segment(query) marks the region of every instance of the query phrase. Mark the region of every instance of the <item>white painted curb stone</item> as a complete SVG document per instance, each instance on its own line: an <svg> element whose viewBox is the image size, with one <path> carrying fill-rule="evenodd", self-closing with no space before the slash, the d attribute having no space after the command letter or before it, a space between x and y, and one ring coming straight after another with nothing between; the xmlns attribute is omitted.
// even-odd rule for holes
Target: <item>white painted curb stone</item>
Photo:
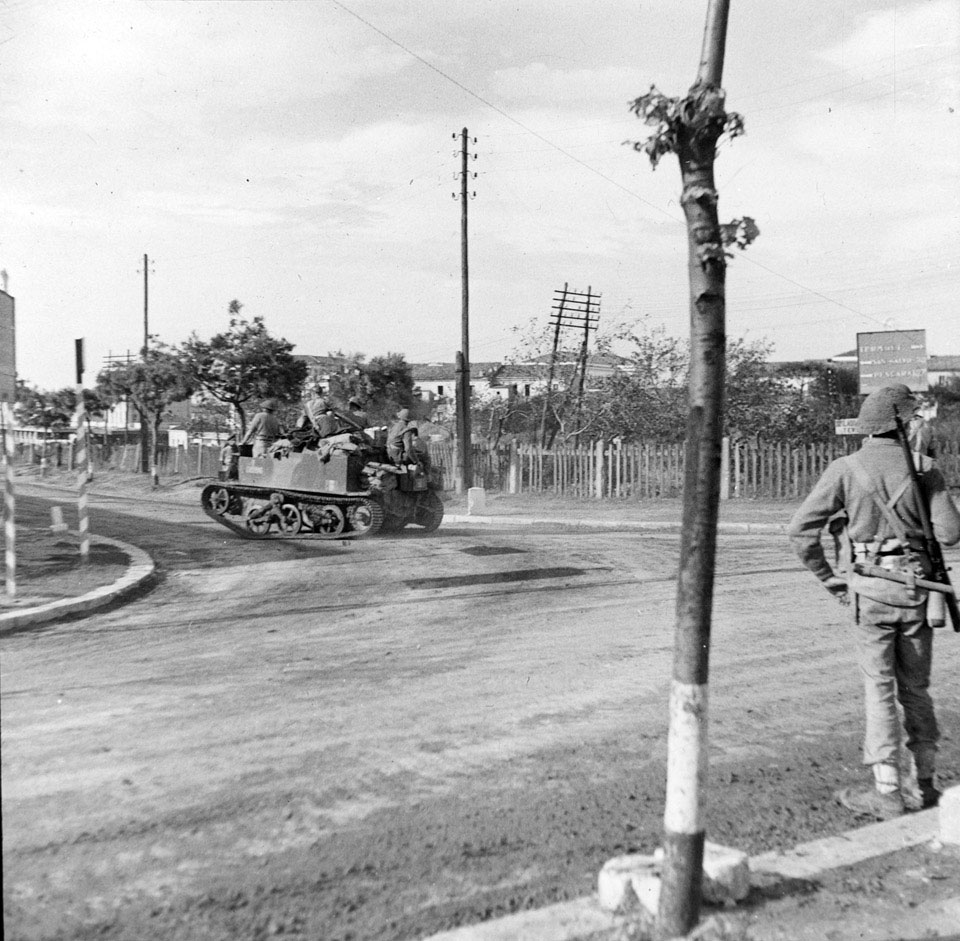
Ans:
<svg viewBox="0 0 960 941"><path fill-rule="evenodd" d="M945 789L940 798L938 807L939 816L940 841L945 844L960 845L960 785Z"/></svg>
<svg viewBox="0 0 960 941"><path fill-rule="evenodd" d="M598 900L603 909L613 912L629 910L638 903L650 913L656 914L659 905L660 875L663 859L663 849L658 849L653 855L631 854L614 857L603 866L598 877ZM734 904L746 898L750 890L750 869L748 856L744 852L707 841L704 848L702 893L704 900L712 904Z"/></svg>

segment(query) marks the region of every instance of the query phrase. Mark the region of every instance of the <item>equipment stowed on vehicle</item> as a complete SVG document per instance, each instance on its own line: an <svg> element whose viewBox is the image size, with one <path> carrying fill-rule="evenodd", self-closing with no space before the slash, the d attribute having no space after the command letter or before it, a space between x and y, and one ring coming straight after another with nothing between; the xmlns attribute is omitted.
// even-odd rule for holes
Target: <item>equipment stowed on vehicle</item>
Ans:
<svg viewBox="0 0 960 941"><path fill-rule="evenodd" d="M302 536L327 539L357 538L383 532L396 532L411 524L431 533L440 526L443 516L439 473L416 463L395 464L389 460L385 449L358 428L321 441L319 448L299 450L284 438L274 444L269 454L254 458L249 445L241 445L236 480L224 480L204 487L200 500L206 514L242 538L264 538L270 536Z"/></svg>

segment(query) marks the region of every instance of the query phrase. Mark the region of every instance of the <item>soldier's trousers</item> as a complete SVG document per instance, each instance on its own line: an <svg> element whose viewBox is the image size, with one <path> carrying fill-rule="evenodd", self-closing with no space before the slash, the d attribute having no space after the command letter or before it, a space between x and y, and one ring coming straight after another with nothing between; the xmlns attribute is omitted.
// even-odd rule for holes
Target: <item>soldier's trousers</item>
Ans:
<svg viewBox="0 0 960 941"><path fill-rule="evenodd" d="M926 622L926 606L895 607L860 595L857 629L858 664L864 681L866 721L863 754L864 764L886 763L897 764L900 727L896 704L898 699L903 709L907 748L913 753L919 777L931 777L934 771L935 756L940 735L929 688L932 658L933 631Z"/></svg>

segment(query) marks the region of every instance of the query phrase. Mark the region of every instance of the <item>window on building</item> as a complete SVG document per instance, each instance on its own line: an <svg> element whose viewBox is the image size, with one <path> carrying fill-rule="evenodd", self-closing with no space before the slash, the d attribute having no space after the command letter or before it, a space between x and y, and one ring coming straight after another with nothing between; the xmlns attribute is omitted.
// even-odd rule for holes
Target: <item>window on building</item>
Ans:
<svg viewBox="0 0 960 941"><path fill-rule="evenodd" d="M524 387L524 395L525 397L529 397L531 393L531 387L529 384L525 384Z"/></svg>
<svg viewBox="0 0 960 941"><path fill-rule="evenodd" d="M444 386L442 385L438 385L437 388L437 395L441 397L444 393Z"/></svg>

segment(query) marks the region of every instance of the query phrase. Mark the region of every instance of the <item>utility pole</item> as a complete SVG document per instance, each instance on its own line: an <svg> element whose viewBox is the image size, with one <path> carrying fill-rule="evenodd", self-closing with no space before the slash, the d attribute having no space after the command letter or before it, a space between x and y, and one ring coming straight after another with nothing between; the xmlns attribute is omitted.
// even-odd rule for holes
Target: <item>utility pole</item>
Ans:
<svg viewBox="0 0 960 941"><path fill-rule="evenodd" d="M458 447L461 475L460 484L461 492L466 493L473 485L473 467L470 398L469 317L468 225L468 202L471 195L475 197L476 193L468 194L468 178L476 179L476 173L469 174L468 159L476 159L476 154L470 155L468 149L469 140L467 127L460 132L461 180L461 257L462 279L461 348L457 355L456 362L457 383L456 410ZM476 145L476 137L471 142ZM455 132L453 138L458 138Z"/></svg>
<svg viewBox="0 0 960 941"><path fill-rule="evenodd" d="M580 380L580 391L582 395L586 362L586 352L590 331L596 329L599 319L600 294L594 295L590 286L586 294L570 290L567 282L563 289L555 291L550 324L554 330L547 385L541 417L540 436L541 447L546 447L548 442L547 422L552 396L561 329L571 327L585 330L577 367L582 369ZM564 407L570 396L573 381L576 377L576 369L564 398Z"/></svg>
<svg viewBox="0 0 960 941"><path fill-rule="evenodd" d="M146 252L143 256L143 320L144 340L141 352L143 362L147 361L149 349L148 284L149 262ZM140 422L141 457L140 464L141 473L150 473L150 434L147 425L147 417L143 411L138 408L138 414Z"/></svg>
<svg viewBox="0 0 960 941"><path fill-rule="evenodd" d="M579 367L580 371L577 398L576 414L578 443L579 441L580 425L582 410L582 404L585 388L588 360L589 339L591 328L591 322L590 313L595 309L599 317L599 297L594 303L591 286L588 286L586 298L586 315L583 320L584 332L579 359ZM596 320L593 320L593 329L596 329Z"/></svg>
<svg viewBox="0 0 960 941"><path fill-rule="evenodd" d="M681 202L687 223L691 338L691 350L682 529L677 589L674 658L670 698L663 864L657 922L657 937L683 937L699 922L705 837L702 792L706 784L708 761L708 671L720 478L725 367L725 259L718 217L714 170L716 144L726 122L721 84L730 0L709 0L698 76L681 105L676 141L682 180Z"/></svg>

